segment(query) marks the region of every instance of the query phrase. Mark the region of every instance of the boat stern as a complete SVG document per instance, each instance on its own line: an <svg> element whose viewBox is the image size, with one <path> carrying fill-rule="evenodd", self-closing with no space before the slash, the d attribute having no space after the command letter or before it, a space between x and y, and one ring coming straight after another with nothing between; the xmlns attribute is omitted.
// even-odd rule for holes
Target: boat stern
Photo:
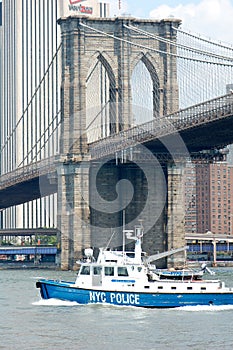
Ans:
<svg viewBox="0 0 233 350"><path fill-rule="evenodd" d="M40 293L42 298L45 299L49 299L49 297L47 291L46 284L42 282L44 281L37 281L36 284L36 288L40 289Z"/></svg>

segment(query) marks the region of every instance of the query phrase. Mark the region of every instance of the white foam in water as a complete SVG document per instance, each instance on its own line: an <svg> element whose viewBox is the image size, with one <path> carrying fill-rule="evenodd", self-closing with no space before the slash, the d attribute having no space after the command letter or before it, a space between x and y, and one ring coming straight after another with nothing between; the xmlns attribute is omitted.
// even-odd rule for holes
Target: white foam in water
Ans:
<svg viewBox="0 0 233 350"><path fill-rule="evenodd" d="M186 306L175 308L169 309L172 311L176 310L194 312L201 312L206 311L210 312L217 311L222 311L233 310L233 305L223 305L219 306L215 305L209 305L201 306L203 305L199 305L195 306ZM41 306L76 306L80 305L79 303L75 302L56 299L50 298L52 299L41 299L38 301L32 303L32 305ZM96 303L98 304L87 304L88 306L99 305L107 307L112 306L117 307L117 305L104 304L100 304ZM122 308L122 305L118 307ZM132 307L133 308L137 309L138 308Z"/></svg>
<svg viewBox="0 0 233 350"><path fill-rule="evenodd" d="M198 312L205 311L211 311L209 312L216 311L220 311L233 310L233 305L223 305L219 306L215 305L208 305L204 306L199 305L195 306L186 306L178 308L179 310L186 311ZM176 309L177 311L177 308Z"/></svg>
<svg viewBox="0 0 233 350"><path fill-rule="evenodd" d="M42 299L38 301L32 303L32 305L41 306L75 306L80 305L77 302L65 301L57 299L56 299L50 298L52 299Z"/></svg>

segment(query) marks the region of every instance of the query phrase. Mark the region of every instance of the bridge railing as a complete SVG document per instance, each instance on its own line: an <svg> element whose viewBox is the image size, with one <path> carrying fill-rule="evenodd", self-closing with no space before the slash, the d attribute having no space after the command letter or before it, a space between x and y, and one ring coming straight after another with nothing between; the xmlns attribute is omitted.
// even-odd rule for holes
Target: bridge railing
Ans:
<svg viewBox="0 0 233 350"><path fill-rule="evenodd" d="M174 113L167 116L171 121L175 120L177 125L181 124L183 126L184 121L189 123L193 121L200 123L201 121L201 117L203 116L207 117L208 113L208 119L211 120L215 117L225 116L232 113L233 101L233 94L228 94L193 106L180 110ZM206 123L206 118L205 121Z"/></svg>
<svg viewBox="0 0 233 350"><path fill-rule="evenodd" d="M206 102L195 105L168 115L157 118L149 122L144 123L100 140L89 144L89 150L91 157L93 160L102 158L123 151L128 148L133 147L148 141L161 138L167 135L170 135L185 129L203 124L228 115L233 115L233 95L232 93L211 100ZM49 173L54 172L56 168L57 155L52 157L41 160L22 167L18 168L11 172L0 176L0 190L18 183Z"/></svg>
<svg viewBox="0 0 233 350"><path fill-rule="evenodd" d="M17 183L28 180L37 176L46 174L55 170L55 156L53 156L48 158L40 160L16 169L11 172L5 174L0 176L0 190L4 188L9 187Z"/></svg>
<svg viewBox="0 0 233 350"><path fill-rule="evenodd" d="M156 138L161 138L169 134L172 134L193 126L224 117L233 113L233 94L231 93L211 100L206 102L195 105L168 115L157 118L149 122L135 126L129 129L113 135L109 136L104 139L89 144L89 148L92 160L110 155L141 143L149 141Z"/></svg>

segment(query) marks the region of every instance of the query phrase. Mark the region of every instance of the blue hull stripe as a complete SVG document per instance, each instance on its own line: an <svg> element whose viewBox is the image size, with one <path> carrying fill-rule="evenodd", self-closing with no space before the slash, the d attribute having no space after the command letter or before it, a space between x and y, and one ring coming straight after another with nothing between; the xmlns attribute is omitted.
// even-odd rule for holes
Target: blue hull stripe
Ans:
<svg viewBox="0 0 233 350"><path fill-rule="evenodd" d="M155 308L168 308L185 306L208 305L212 304L215 305L233 305L233 293L165 293L150 293L146 292L142 293L128 292L104 291L98 290L82 289L73 287L63 282L41 280L37 282L37 286L41 291L41 296L45 299L54 298L63 300L74 301L81 304L98 303L102 303L125 306L131 306Z"/></svg>
<svg viewBox="0 0 233 350"><path fill-rule="evenodd" d="M126 280L116 279L112 279L111 282L115 282L126 283L130 284L131 283L135 283L135 280Z"/></svg>

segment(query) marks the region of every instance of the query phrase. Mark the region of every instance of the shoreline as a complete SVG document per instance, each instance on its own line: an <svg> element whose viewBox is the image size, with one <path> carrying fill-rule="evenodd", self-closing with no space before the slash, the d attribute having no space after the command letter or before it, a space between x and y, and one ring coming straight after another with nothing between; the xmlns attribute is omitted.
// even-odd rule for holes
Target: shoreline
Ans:
<svg viewBox="0 0 233 350"><path fill-rule="evenodd" d="M222 261L220 260L216 262L216 264L212 261L189 261L187 262L187 266L191 268L200 267L202 263L206 263L208 267L233 267L233 261Z"/></svg>
<svg viewBox="0 0 233 350"><path fill-rule="evenodd" d="M8 264L2 263L4 264L0 264L0 270L28 270L35 269L54 270L62 270L57 265L53 264L50 265L46 264L33 265L31 264L16 264L12 263Z"/></svg>

